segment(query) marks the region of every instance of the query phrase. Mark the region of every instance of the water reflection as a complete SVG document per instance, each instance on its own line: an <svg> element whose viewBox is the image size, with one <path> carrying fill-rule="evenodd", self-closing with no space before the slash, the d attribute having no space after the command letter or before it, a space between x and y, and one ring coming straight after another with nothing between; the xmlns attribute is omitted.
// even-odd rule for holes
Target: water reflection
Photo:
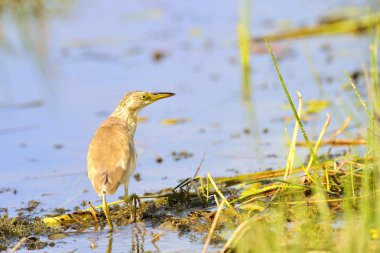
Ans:
<svg viewBox="0 0 380 253"><path fill-rule="evenodd" d="M261 139L260 127L259 118L258 119L255 103L256 102L251 99L247 101L244 101L244 106L246 110L246 113L248 121L249 129L251 129L253 134L252 139L253 137L254 154L256 154L258 162L258 167L262 166L263 162L263 153Z"/></svg>
<svg viewBox="0 0 380 253"><path fill-rule="evenodd" d="M111 253L112 251L113 236L113 232L110 232L108 236L108 242L106 250L106 253Z"/></svg>
<svg viewBox="0 0 380 253"><path fill-rule="evenodd" d="M250 34L251 14L252 8L251 4L251 0L240 0L238 3L238 13L239 19L237 27L238 41L240 52L240 57L242 76L242 90L243 98L246 102L251 100L251 81L250 76L251 72L250 53Z"/></svg>
<svg viewBox="0 0 380 253"><path fill-rule="evenodd" d="M103 250L107 253L124 251L129 252L143 253L147 251L152 252L160 252L160 248L158 247L157 242L160 238L162 234L162 231L158 232L148 227L146 227L144 223L134 223L124 227L118 227L116 231L112 232L108 232L106 234L101 231L94 231L94 234L87 239L90 240L90 248L93 250L98 250L103 251ZM174 231L172 234L174 241L178 237ZM104 247L99 246L101 245L102 238L104 238ZM166 232L167 237L170 233ZM177 247L181 245L176 245Z"/></svg>
<svg viewBox="0 0 380 253"><path fill-rule="evenodd" d="M141 252L145 252L144 248L145 238L147 232L144 223L135 223L131 225L131 234L132 232L131 241L131 252L135 252L139 253Z"/></svg>

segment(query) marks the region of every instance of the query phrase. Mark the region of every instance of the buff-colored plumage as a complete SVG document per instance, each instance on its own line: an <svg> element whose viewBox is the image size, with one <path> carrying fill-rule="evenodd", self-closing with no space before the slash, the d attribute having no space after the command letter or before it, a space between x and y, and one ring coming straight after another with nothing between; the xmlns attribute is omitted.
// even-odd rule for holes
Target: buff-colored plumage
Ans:
<svg viewBox="0 0 380 253"><path fill-rule="evenodd" d="M133 137L129 134L127 125L122 119L115 117L110 117L99 127L94 136L89 147L88 156L88 175L96 192L100 197L104 192L107 194L113 194L119 186L127 181L133 172L135 168L136 154L134 148Z"/></svg>
<svg viewBox="0 0 380 253"><path fill-rule="evenodd" d="M137 124L137 113L146 106L160 99L172 96L175 94L166 92L154 93L138 91L134 91L125 95L115 110L106 121L105 120L97 130L89 146L87 158L88 166L88 175L93 187L99 196L102 196L102 207L107 219L107 221L111 229L113 228L111 217L109 215L108 207L105 196L115 193L120 184L124 184L125 194L125 200L128 200L128 188L129 180L136 166L136 154L134 144L134 136Z"/></svg>

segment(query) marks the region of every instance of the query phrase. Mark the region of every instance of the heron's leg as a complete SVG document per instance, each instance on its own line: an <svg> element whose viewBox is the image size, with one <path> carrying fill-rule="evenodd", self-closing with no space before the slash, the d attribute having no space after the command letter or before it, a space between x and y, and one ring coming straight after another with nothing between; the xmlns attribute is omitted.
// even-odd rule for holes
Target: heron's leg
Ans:
<svg viewBox="0 0 380 253"><path fill-rule="evenodd" d="M131 218L133 217L133 222L136 222L137 218L137 210L138 206L140 209L141 205L141 202L139 196L136 194L132 194L129 199L131 206L131 211L133 211L133 215L132 213Z"/></svg>
<svg viewBox="0 0 380 253"><path fill-rule="evenodd" d="M137 212L137 204L140 208L141 204L141 202L139 196L135 194L133 194L130 196L128 196L128 182L125 182L124 185L125 194L124 197L124 202L131 207L132 212L133 210L133 215L130 216L133 217L133 221L136 222Z"/></svg>
<svg viewBox="0 0 380 253"><path fill-rule="evenodd" d="M111 231L113 230L113 227L112 220L109 213L109 208L107 204L106 199L105 193L103 193L102 198L102 208L104 213L106 217L106 219Z"/></svg>
<svg viewBox="0 0 380 253"><path fill-rule="evenodd" d="M124 199L125 203L128 205L130 201L128 194L128 184L126 181L124 184L124 192L125 190Z"/></svg>

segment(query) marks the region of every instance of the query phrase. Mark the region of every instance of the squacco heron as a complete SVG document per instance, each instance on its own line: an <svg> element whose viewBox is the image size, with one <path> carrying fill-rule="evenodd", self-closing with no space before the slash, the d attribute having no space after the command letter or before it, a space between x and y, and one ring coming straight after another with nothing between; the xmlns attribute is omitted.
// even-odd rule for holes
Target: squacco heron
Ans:
<svg viewBox="0 0 380 253"><path fill-rule="evenodd" d="M125 195L123 200L128 201L128 187L130 178L136 166L136 152L134 142L134 136L137 125L137 113L146 106L160 99L166 98L175 95L174 93L164 92L153 93L140 91L134 91L128 93L124 96L115 110L100 126L97 130L89 146L87 158L88 166L88 175L93 187L99 196L102 196L102 208L106 216L107 221L111 230L113 229L113 226L109 211L108 205L106 201L106 194L110 195L116 192L120 184L124 184Z"/></svg>

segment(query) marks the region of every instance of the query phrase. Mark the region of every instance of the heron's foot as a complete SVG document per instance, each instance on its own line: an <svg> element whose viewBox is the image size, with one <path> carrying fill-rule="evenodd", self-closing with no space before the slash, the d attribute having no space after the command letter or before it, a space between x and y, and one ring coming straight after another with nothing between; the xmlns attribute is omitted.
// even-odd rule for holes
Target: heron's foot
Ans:
<svg viewBox="0 0 380 253"><path fill-rule="evenodd" d="M141 201L138 195L137 194L133 194L129 197L131 202L131 203L134 208L141 207Z"/></svg>
<svg viewBox="0 0 380 253"><path fill-rule="evenodd" d="M106 217L107 222L111 231L113 230L113 223L110 215L109 208L109 207L106 201L105 194L103 194L102 201L102 208L104 213Z"/></svg>
<svg viewBox="0 0 380 253"><path fill-rule="evenodd" d="M135 194L131 194L133 195L127 196L124 199L125 203L129 206L132 213L131 218L132 220L133 218L133 222L136 222L137 218L137 209L141 207L141 202L139 196Z"/></svg>
<svg viewBox="0 0 380 253"><path fill-rule="evenodd" d="M125 195L123 199L126 205L129 206L130 200L129 196L127 195Z"/></svg>
<svg viewBox="0 0 380 253"><path fill-rule="evenodd" d="M127 206L134 207L136 208L138 205L140 208L141 204L141 201L138 195L136 194L131 194L130 196L126 196L124 197L124 201Z"/></svg>

